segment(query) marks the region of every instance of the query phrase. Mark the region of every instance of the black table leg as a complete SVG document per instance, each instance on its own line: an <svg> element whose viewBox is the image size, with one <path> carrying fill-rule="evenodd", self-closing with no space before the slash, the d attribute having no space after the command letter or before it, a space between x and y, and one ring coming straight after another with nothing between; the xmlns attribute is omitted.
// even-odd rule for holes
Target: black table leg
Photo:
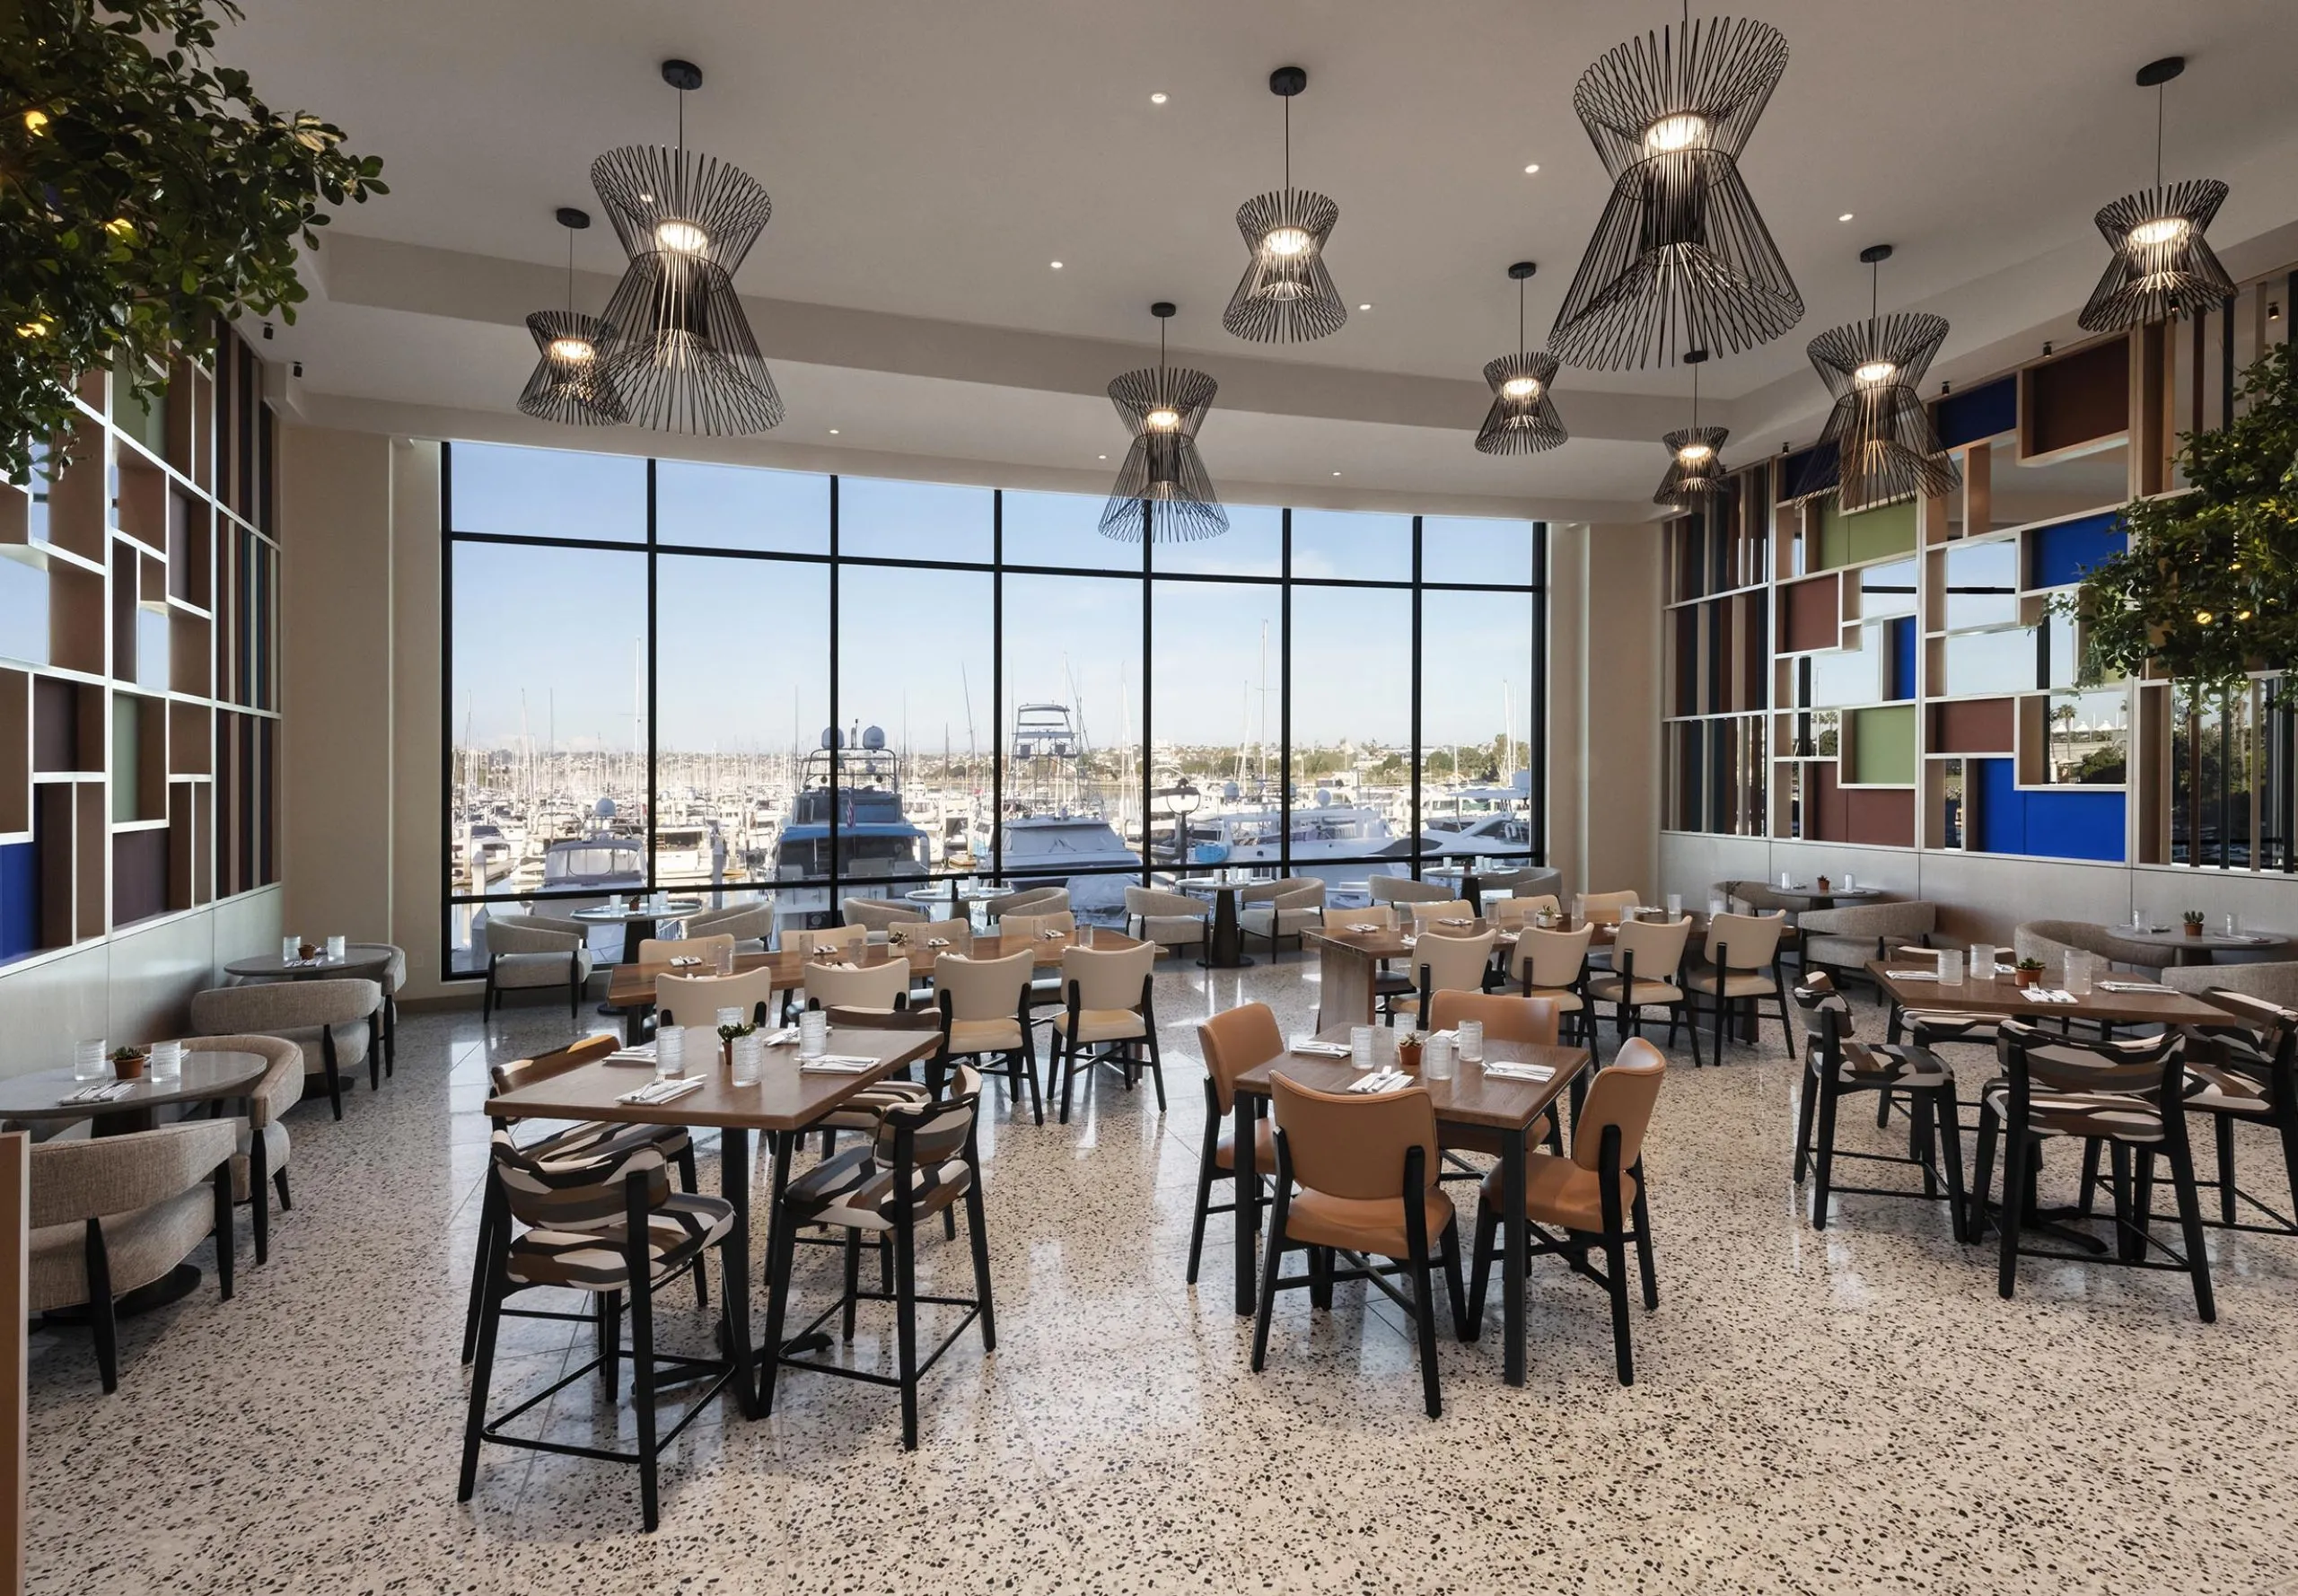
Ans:
<svg viewBox="0 0 2298 1596"><path fill-rule="evenodd" d="M1232 1123L1235 1255L1234 1261L1235 1311L1241 1316L1255 1312L1257 1288L1255 1243L1257 1231L1259 1188L1255 1155L1254 1115L1251 1099L1241 1092L1234 1095Z"/></svg>
<svg viewBox="0 0 2298 1596"><path fill-rule="evenodd" d="M1214 891L1214 909L1205 957L1198 961L1202 968L1230 969L1249 967L1254 962L1244 955L1237 913L1237 892L1232 889Z"/></svg>
<svg viewBox="0 0 2298 1596"><path fill-rule="evenodd" d="M1529 1236L1525 1194L1528 1128L1520 1127L1504 1134L1503 1153L1504 1339L1504 1378L1510 1385L1522 1386L1526 1381L1525 1268Z"/></svg>
<svg viewBox="0 0 2298 1596"><path fill-rule="evenodd" d="M730 1262L724 1283L726 1297L724 1306L732 1346L725 1350L734 1362L734 1381L742 1415L750 1419L759 1416L759 1388L750 1350L749 1314L751 1286L750 1241L750 1145L747 1129L728 1127L721 1129L722 1194L732 1209L732 1221L725 1245Z"/></svg>

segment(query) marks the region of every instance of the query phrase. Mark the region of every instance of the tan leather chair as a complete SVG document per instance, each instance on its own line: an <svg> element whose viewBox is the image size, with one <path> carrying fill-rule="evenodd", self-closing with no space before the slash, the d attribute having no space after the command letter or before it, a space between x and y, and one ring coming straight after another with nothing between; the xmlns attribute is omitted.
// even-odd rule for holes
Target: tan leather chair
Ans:
<svg viewBox="0 0 2298 1596"><path fill-rule="evenodd" d="M1456 1029L1464 1021L1477 1021L1484 1025L1486 1041L1550 1046L1558 1044L1559 1013L1553 1001L1500 994L1442 991L1435 994L1430 1014L1431 1030ZM1448 1155L1471 1151L1498 1159L1507 1151L1503 1135L1487 1127L1456 1124L1440 1128L1440 1140ZM1545 1113L1526 1130L1527 1144L1547 1142L1560 1151L1561 1144L1557 1120ZM1483 1173L1454 1156L1448 1159L1457 1171L1479 1178Z"/></svg>
<svg viewBox="0 0 2298 1596"><path fill-rule="evenodd" d="M771 1001L775 987L772 970L763 968L728 977L661 975L655 978L656 1022L715 1030L717 1011L726 1008L739 1009L751 1024L765 1024L771 1014Z"/></svg>
<svg viewBox="0 0 2298 1596"><path fill-rule="evenodd" d="M803 970L807 1008L840 1008L867 1011L881 1017L907 1008L913 977L907 959L897 958L873 964L840 966L811 963Z"/></svg>
<svg viewBox="0 0 2298 1596"><path fill-rule="evenodd" d="M1684 1019L1688 1000L1680 982L1692 921L1686 916L1673 921L1623 920L1616 929L1612 952L1612 971L1589 978L1585 987L1592 1001L1613 1004L1616 1026L1620 1036L1641 1035L1642 1012L1645 1006L1666 1007L1670 1016L1668 1041L1672 1046L1679 1023ZM1689 1030L1696 1066L1700 1063L1698 1030L1695 1022Z"/></svg>
<svg viewBox="0 0 2298 1596"><path fill-rule="evenodd" d="M941 1073L952 1061L992 1056L1003 1061L1011 1103L1017 1108L1025 1079L1035 1124L1043 1124L1043 1108L1035 1065L1035 1044L1030 1020L1030 987L1035 968L1036 950L1025 948L999 959L974 959L951 951L940 954L934 966L937 1001L943 1017L943 1046L929 1070L929 1084L938 1086Z"/></svg>
<svg viewBox="0 0 2298 1596"><path fill-rule="evenodd" d="M1545 999L1568 1022L1582 1044L1592 1046L1593 1037L1585 992L1588 951L1594 931L1585 924L1574 931L1544 930L1529 926L1520 930L1508 959L1508 972L1522 996Z"/></svg>
<svg viewBox="0 0 2298 1596"><path fill-rule="evenodd" d="M1388 904L1449 901L1458 898L1454 889L1442 884L1417 881L1408 876L1385 873L1373 873L1368 879L1369 896L1375 904Z"/></svg>
<svg viewBox="0 0 2298 1596"><path fill-rule="evenodd" d="M1553 894L1539 894L1525 897L1512 897L1495 899L1487 908L1487 917L1494 925L1512 930L1531 924L1543 909L1554 915L1561 912L1558 899Z"/></svg>
<svg viewBox="0 0 2298 1596"><path fill-rule="evenodd" d="M1398 1014L1419 1015L1424 1013L1434 992L1447 990L1481 992L1498 933L1488 929L1473 935L1443 934L1431 929L1418 938L1410 960L1415 995L1396 999L1390 1004L1392 1022Z"/></svg>
<svg viewBox="0 0 2298 1596"><path fill-rule="evenodd" d="M1634 1381L1626 1256L1627 1242L1636 1243L1646 1311L1659 1305L1640 1153L1667 1065L1659 1050L1638 1036L1625 1042L1615 1063L1598 1073L1582 1106L1569 1157L1535 1150L1527 1160L1525 1195L1529 1255L1562 1255L1586 1273L1589 1252L1601 1246L1608 1266L1600 1279L1611 1301L1618 1380L1626 1386ZM1480 1194L1470 1311L1471 1320L1480 1320L1491 1265L1503 1255L1496 1244L1503 1208L1501 1171L1489 1174Z"/></svg>
<svg viewBox="0 0 2298 1596"><path fill-rule="evenodd" d="M1473 922L1479 916L1476 907L1463 899L1411 902L1408 906L1417 930L1430 930L1433 923L1449 920ZM1437 928L1457 930L1457 926Z"/></svg>
<svg viewBox="0 0 2298 1596"><path fill-rule="evenodd" d="M1697 997L1705 995L1715 1007L1714 1042L1718 1065L1724 1059L1728 1014L1736 1010L1748 1011L1751 1028L1755 1025L1758 1002L1762 996L1773 997L1783 1030L1783 1044L1791 1060L1794 1056L1794 1038L1778 958L1786 925L1784 910L1759 916L1721 915L1712 918L1706 942L1706 962L1689 969L1683 985L1695 995L1691 1010L1691 1027L1697 1029Z"/></svg>
<svg viewBox="0 0 2298 1596"><path fill-rule="evenodd" d="M638 943L636 962L643 965L667 964L675 960L691 958L699 959L701 963L689 969L704 974L716 974L716 957L722 950L730 960L736 949L736 938L731 934L717 934L675 939L644 938Z"/></svg>
<svg viewBox="0 0 2298 1596"><path fill-rule="evenodd" d="M1157 946L1145 943L1121 951L1068 947L1062 959L1065 1007L1053 1017L1054 1042L1052 1070L1060 1085L1060 1121L1067 1124L1073 1084L1080 1065L1110 1064L1118 1069L1129 1092L1145 1066L1153 1077L1160 1114L1167 1108L1152 1000Z"/></svg>
<svg viewBox="0 0 2298 1596"><path fill-rule="evenodd" d="M867 941L867 928L858 924L822 928L788 927L780 932L779 949L783 951L794 951L810 956L822 949L834 949L851 958L858 958Z"/></svg>
<svg viewBox="0 0 2298 1596"><path fill-rule="evenodd" d="M1426 1414L1442 1416L1430 1248L1433 1236L1442 1244L1434 1258L1444 1268L1457 1336L1468 1338L1454 1206L1438 1185L1440 1159L1432 1101L1425 1086L1374 1095L1319 1092L1297 1084L1280 1072L1273 1077L1276 1179L1256 1320L1251 1368L1263 1371L1276 1293L1307 1286L1314 1307L1329 1308L1334 1280L1367 1279L1411 1315L1416 1324ZM1280 1272L1285 1251L1308 1249L1309 1273L1287 1279ZM1403 1273L1412 1294L1399 1293L1387 1276ZM1388 1258L1400 1267L1382 1271L1373 1259ZM1337 1257L1346 1257L1350 1268L1336 1268Z"/></svg>
<svg viewBox="0 0 2298 1596"><path fill-rule="evenodd" d="M1245 1073L1285 1053L1286 1044L1270 1007L1253 1002L1224 1012L1198 1024L1197 1034L1206 1069L1206 1122L1202 1139L1197 1195L1186 1279L1190 1285L1197 1283L1205 1227L1210 1215L1233 1212L1233 1205L1209 1206L1215 1180L1235 1180L1235 1151L1229 1124L1235 1107L1234 1083ZM1275 1174L1274 1123L1263 1111L1254 1118L1254 1165L1258 1182ZM1260 1194L1240 1191L1232 1200L1260 1202Z"/></svg>

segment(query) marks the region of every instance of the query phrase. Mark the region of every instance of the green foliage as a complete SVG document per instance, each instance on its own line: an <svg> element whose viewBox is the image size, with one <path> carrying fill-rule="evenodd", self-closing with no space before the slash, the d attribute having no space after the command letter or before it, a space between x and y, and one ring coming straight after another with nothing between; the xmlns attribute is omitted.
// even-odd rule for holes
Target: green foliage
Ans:
<svg viewBox="0 0 2298 1596"><path fill-rule="evenodd" d="M2244 407L2231 425L2214 432L2184 435L2177 459L2192 490L2173 497L2133 501L2123 513L2130 547L2090 570L2077 597L2058 606L2088 613L2090 669L2135 675L2151 662L2179 680L2219 687L2254 672L2298 666L2298 386L2287 346L2276 345L2241 374L2238 395Z"/></svg>
<svg viewBox="0 0 2298 1596"><path fill-rule="evenodd" d="M178 352L201 352L215 318L275 311L290 322L306 291L296 276L297 246L314 247L328 207L383 193L380 160L345 151L341 129L303 111L282 116L256 98L246 74L212 62L218 21L240 18L236 0L23 0L0 7L0 474L21 479L30 469L33 440L68 437L75 376L112 366L127 373L139 399L162 387L166 362Z"/></svg>

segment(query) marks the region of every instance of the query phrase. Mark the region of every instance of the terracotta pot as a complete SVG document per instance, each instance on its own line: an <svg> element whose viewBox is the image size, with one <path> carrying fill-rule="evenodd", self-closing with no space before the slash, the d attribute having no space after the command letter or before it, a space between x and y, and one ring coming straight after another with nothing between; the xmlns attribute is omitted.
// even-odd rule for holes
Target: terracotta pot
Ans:
<svg viewBox="0 0 2298 1596"><path fill-rule="evenodd" d="M122 1081L139 1080L145 1075L148 1055L139 1053L125 1058L116 1058L111 1061L116 1079Z"/></svg>
<svg viewBox="0 0 2298 1596"><path fill-rule="evenodd" d="M2204 927L2198 924L2189 922L2183 925L2184 934L2189 937L2198 938L2203 934Z"/></svg>
<svg viewBox="0 0 2298 1596"><path fill-rule="evenodd" d="M1819 892L1825 894L1830 890L1830 879L1823 875L1818 877L1816 881L1816 886Z"/></svg>
<svg viewBox="0 0 2298 1596"><path fill-rule="evenodd" d="M2039 981L2041 972L2038 970L2020 969L2014 970L2013 978L2015 986L2021 988L2032 987Z"/></svg>
<svg viewBox="0 0 2298 1596"><path fill-rule="evenodd" d="M1397 1044L1398 1065L1400 1069L1409 1072L1417 1072L1420 1068L1422 1054L1422 1043L1417 1036L1404 1036L1399 1038Z"/></svg>

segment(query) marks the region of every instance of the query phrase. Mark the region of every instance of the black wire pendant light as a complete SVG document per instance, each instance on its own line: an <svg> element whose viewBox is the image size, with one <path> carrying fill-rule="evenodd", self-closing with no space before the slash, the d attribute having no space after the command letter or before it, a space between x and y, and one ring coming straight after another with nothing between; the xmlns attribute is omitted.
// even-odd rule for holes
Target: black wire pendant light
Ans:
<svg viewBox="0 0 2298 1596"><path fill-rule="evenodd" d="M1877 244L1862 250L1859 259L1871 267L1871 318L1829 329L1811 341L1806 353L1835 400L1820 443L1833 446L1839 509L1853 513L1914 497L1943 495L1960 484L1960 471L1943 447L1916 390L1950 329L1944 319L1926 313L1879 314L1879 265L1892 254L1891 245Z"/></svg>
<svg viewBox="0 0 2298 1596"><path fill-rule="evenodd" d="M1519 337L1517 352L1489 362L1483 372L1495 397L1475 442L1479 452L1496 454L1531 453L1556 447L1569 438L1550 394L1559 364L1552 355L1524 348L1524 284L1537 270L1535 262L1520 261L1508 267L1508 276L1519 285Z"/></svg>
<svg viewBox="0 0 2298 1596"><path fill-rule="evenodd" d="M1101 534L1123 541L1177 542L1204 539L1226 533L1229 522L1196 445L1196 434L1216 393L1216 383L1207 373L1186 368L1168 368L1165 356L1165 323L1177 312L1173 303L1160 301L1150 308L1161 322L1158 365L1126 373L1109 384L1108 394L1134 436L1100 522Z"/></svg>
<svg viewBox="0 0 2298 1596"><path fill-rule="evenodd" d="M593 162L591 180L631 261L607 308L606 320L617 329L607 371L634 422L657 431L718 435L753 434L778 425L785 411L731 278L771 215L771 201L760 185L738 169L683 145L683 98L701 83L701 71L689 62L664 61L662 78L680 92L678 146L635 145L611 150Z"/></svg>
<svg viewBox="0 0 2298 1596"><path fill-rule="evenodd" d="M2093 333L2117 330L2200 311L2234 294L2234 284L2206 239L2206 231L2230 191L2227 183L2215 180L2188 180L2165 186L2162 180L2163 86L2185 69L2183 57L2170 57L2149 63L2136 75L2136 84L2158 90L2155 187L2114 201L2096 213L2094 221L2114 254L2078 320L2080 327Z"/></svg>
<svg viewBox="0 0 2298 1596"><path fill-rule="evenodd" d="M1337 204L1322 194L1293 188L1290 178L1289 110L1291 99L1303 92L1307 80L1304 69L1286 66L1271 74L1270 87L1285 102L1285 184L1282 189L1257 196L1241 206L1235 217L1251 258L1223 318L1224 327L1234 335L1260 342L1304 342L1327 336L1346 324L1346 310L1324 264L1323 250L1339 216Z"/></svg>
<svg viewBox="0 0 2298 1596"><path fill-rule="evenodd" d="M1706 350L1693 347L1683 354L1681 362L1692 368L1692 425L1663 434L1662 443L1671 455L1671 464L1653 499L1654 504L1679 510L1692 510L1724 492L1725 478L1719 451L1729 436L1728 429L1697 425L1698 368L1708 357Z"/></svg>
<svg viewBox="0 0 2298 1596"><path fill-rule="evenodd" d="M602 320L578 313L574 308L574 234L590 226L590 215L577 207L558 207L555 218L568 231L567 302L566 310L537 311L524 319L541 356L516 402L522 413L573 426L618 425L627 421L627 414L606 372L607 352L612 341L612 325Z"/></svg>
<svg viewBox="0 0 2298 1596"><path fill-rule="evenodd" d="M1741 352L1776 338L1800 320L1804 304L1737 168L1737 159L1785 68L1789 50L1781 32L1748 18L1689 21L1688 0L1681 25L1618 45L1583 74L1573 103L1615 186L1548 338L1548 348L1574 367L1621 370L1675 361L1680 347Z"/></svg>

